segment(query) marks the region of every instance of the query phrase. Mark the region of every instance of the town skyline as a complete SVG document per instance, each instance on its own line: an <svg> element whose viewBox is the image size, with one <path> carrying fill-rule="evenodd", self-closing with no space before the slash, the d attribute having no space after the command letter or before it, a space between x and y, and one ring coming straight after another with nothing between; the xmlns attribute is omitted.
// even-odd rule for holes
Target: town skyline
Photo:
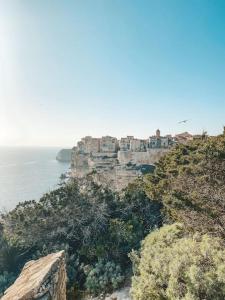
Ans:
<svg viewBox="0 0 225 300"><path fill-rule="evenodd" d="M43 147L68 148L72 148L76 146L78 142L82 140L85 138L101 139L101 138L108 137L116 138L119 141L124 138L131 137L135 140L137 139L142 140L147 140L151 137L157 136L156 132L158 129L160 133L160 137L170 137L175 138L175 137L180 135L181 136L186 134L186 133L194 138L195 136L197 137L206 134L209 136L214 136L222 134L225 127L225 126L221 126L220 130L217 130L215 135L210 135L208 131L204 129L201 131L196 130L194 133L184 129L177 132L161 131L160 127L150 132L149 131L147 135L139 134L141 135L135 135L130 132L129 134L125 134L118 136L111 134L106 133L106 134L93 135L89 134L85 134L82 136L76 137L72 137L69 144L41 145L29 145L17 144L13 145L7 144L0 144L0 147L13 147L13 146L17 147Z"/></svg>

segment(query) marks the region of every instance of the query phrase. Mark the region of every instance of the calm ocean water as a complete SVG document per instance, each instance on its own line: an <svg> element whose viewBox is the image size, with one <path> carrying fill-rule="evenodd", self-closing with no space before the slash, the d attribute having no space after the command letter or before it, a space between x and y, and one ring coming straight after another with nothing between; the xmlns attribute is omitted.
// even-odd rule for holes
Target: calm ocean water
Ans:
<svg viewBox="0 0 225 300"><path fill-rule="evenodd" d="M16 148L1 147L0 150L0 210L8 210L14 208L18 202L34 199L39 199L42 194L56 188L61 174L66 172L69 168L69 163L58 162L55 158L57 153L60 149L58 148Z"/></svg>

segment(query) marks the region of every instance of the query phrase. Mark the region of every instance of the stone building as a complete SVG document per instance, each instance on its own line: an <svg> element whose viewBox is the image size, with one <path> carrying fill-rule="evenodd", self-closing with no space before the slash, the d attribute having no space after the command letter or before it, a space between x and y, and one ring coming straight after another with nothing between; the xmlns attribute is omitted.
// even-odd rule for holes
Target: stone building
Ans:
<svg viewBox="0 0 225 300"><path fill-rule="evenodd" d="M166 136L162 136L160 135L160 131L158 128L156 131L156 135L149 138L149 148L167 148L172 145L173 139L172 141L172 137L168 135Z"/></svg>
<svg viewBox="0 0 225 300"><path fill-rule="evenodd" d="M125 137L122 137L119 141L119 150L122 151L130 151L128 150L135 152L142 151L147 151L148 145L148 140L142 139L138 139L133 137L135 136L129 136Z"/></svg>
<svg viewBox="0 0 225 300"><path fill-rule="evenodd" d="M134 136L128 136L124 138L122 138L120 139L119 144L119 149L122 151L126 151L130 150L130 144L131 142L134 138Z"/></svg>
<svg viewBox="0 0 225 300"><path fill-rule="evenodd" d="M140 151L141 145L141 140L139 139L132 139L130 142L130 150L134 152Z"/></svg>
<svg viewBox="0 0 225 300"><path fill-rule="evenodd" d="M87 136L83 138L82 139L80 142L79 141L77 147L78 151L82 153L86 153L99 152L100 148L100 139L98 138L92 138L91 136Z"/></svg>
<svg viewBox="0 0 225 300"><path fill-rule="evenodd" d="M119 145L117 138L109 136L103 136L100 140L100 151L97 152L106 153L114 153L118 151Z"/></svg>
<svg viewBox="0 0 225 300"><path fill-rule="evenodd" d="M169 146L169 138L167 137L161 137L160 141L161 139L161 148L168 148Z"/></svg>
<svg viewBox="0 0 225 300"><path fill-rule="evenodd" d="M149 148L161 148L161 143L160 139L155 136L151 136L149 139Z"/></svg>
<svg viewBox="0 0 225 300"><path fill-rule="evenodd" d="M148 140L140 139L134 139L134 138L130 140L130 150L134 152L143 152L147 151L148 145Z"/></svg>

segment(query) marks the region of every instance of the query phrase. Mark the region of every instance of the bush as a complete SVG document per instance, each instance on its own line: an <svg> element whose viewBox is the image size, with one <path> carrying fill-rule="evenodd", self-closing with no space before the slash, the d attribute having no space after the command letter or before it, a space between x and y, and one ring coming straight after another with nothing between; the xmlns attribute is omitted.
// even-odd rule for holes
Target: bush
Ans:
<svg viewBox="0 0 225 300"><path fill-rule="evenodd" d="M121 195L93 182L90 177L77 180L72 180L67 184L62 184L58 189L46 194L38 201L28 201L21 203L13 210L2 216L4 226L2 230L5 238L0 243L0 271L18 272L27 261L61 250L65 250L68 279L68 287L75 286L76 290L84 290L86 279L82 265L89 265L94 266L99 260L103 260L107 266L107 261L120 265L122 270L121 274L126 275L131 269L131 264L127 254L133 249L138 249L141 241L150 231L161 225L160 203L151 201L137 184L130 185ZM102 285L103 291L118 284L111 275L107 283ZM101 285L99 285L101 273L95 273L99 292Z"/></svg>
<svg viewBox="0 0 225 300"><path fill-rule="evenodd" d="M96 263L94 267L91 267L87 266L84 268L87 276L85 285L88 291L92 294L96 295L102 292L107 293L105 292L110 292L114 289L118 288L121 283L123 282L124 278L120 266L111 261L105 262L102 260L98 260L100 261Z"/></svg>
<svg viewBox="0 0 225 300"><path fill-rule="evenodd" d="M0 297L1 297L5 290L13 283L17 276L22 266L21 265L21 261L22 263L24 258L23 253L19 253L18 249L15 248L10 246L5 237L4 237L2 224L0 224Z"/></svg>
<svg viewBox="0 0 225 300"><path fill-rule="evenodd" d="M177 299L182 300L221 300L225 299L225 250L220 239L206 235L195 234L194 236L184 236L184 229L183 225L176 223L177 224L165 226L148 235L143 242L140 253L140 257L134 253L130 255L134 263L134 275L132 279L132 295L134 300L141 300L152 299L156 300L167 299L173 300Z"/></svg>
<svg viewBox="0 0 225 300"><path fill-rule="evenodd" d="M183 223L189 232L195 232L196 228L203 233L209 233L213 235L225 238L225 211L224 207L225 199L225 135L222 136L212 137L202 140L192 141L185 145L180 144L175 147L159 161L156 167L154 175L146 175L144 180L145 184L145 190L150 198L159 201L163 204L166 217L166 221L178 222Z"/></svg>
<svg viewBox="0 0 225 300"><path fill-rule="evenodd" d="M15 281L16 277L13 273L9 273L6 271L4 271L4 272L0 274L0 297L1 297L6 289Z"/></svg>

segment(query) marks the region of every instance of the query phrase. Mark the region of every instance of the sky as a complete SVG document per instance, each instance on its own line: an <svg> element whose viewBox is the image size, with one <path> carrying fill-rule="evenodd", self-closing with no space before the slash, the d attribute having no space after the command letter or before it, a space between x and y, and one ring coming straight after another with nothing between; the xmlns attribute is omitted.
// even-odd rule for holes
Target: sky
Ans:
<svg viewBox="0 0 225 300"><path fill-rule="evenodd" d="M213 135L221 133L225 119L225 1L220 0L80 0L0 0L0 146L49 146L72 147L82 136L91 135L97 137L108 135L119 137L129 135L145 138L153 134L158 127L162 134L172 134L188 131L192 133L200 133L204 130ZM188 119L188 123L178 124L182 119Z"/></svg>

